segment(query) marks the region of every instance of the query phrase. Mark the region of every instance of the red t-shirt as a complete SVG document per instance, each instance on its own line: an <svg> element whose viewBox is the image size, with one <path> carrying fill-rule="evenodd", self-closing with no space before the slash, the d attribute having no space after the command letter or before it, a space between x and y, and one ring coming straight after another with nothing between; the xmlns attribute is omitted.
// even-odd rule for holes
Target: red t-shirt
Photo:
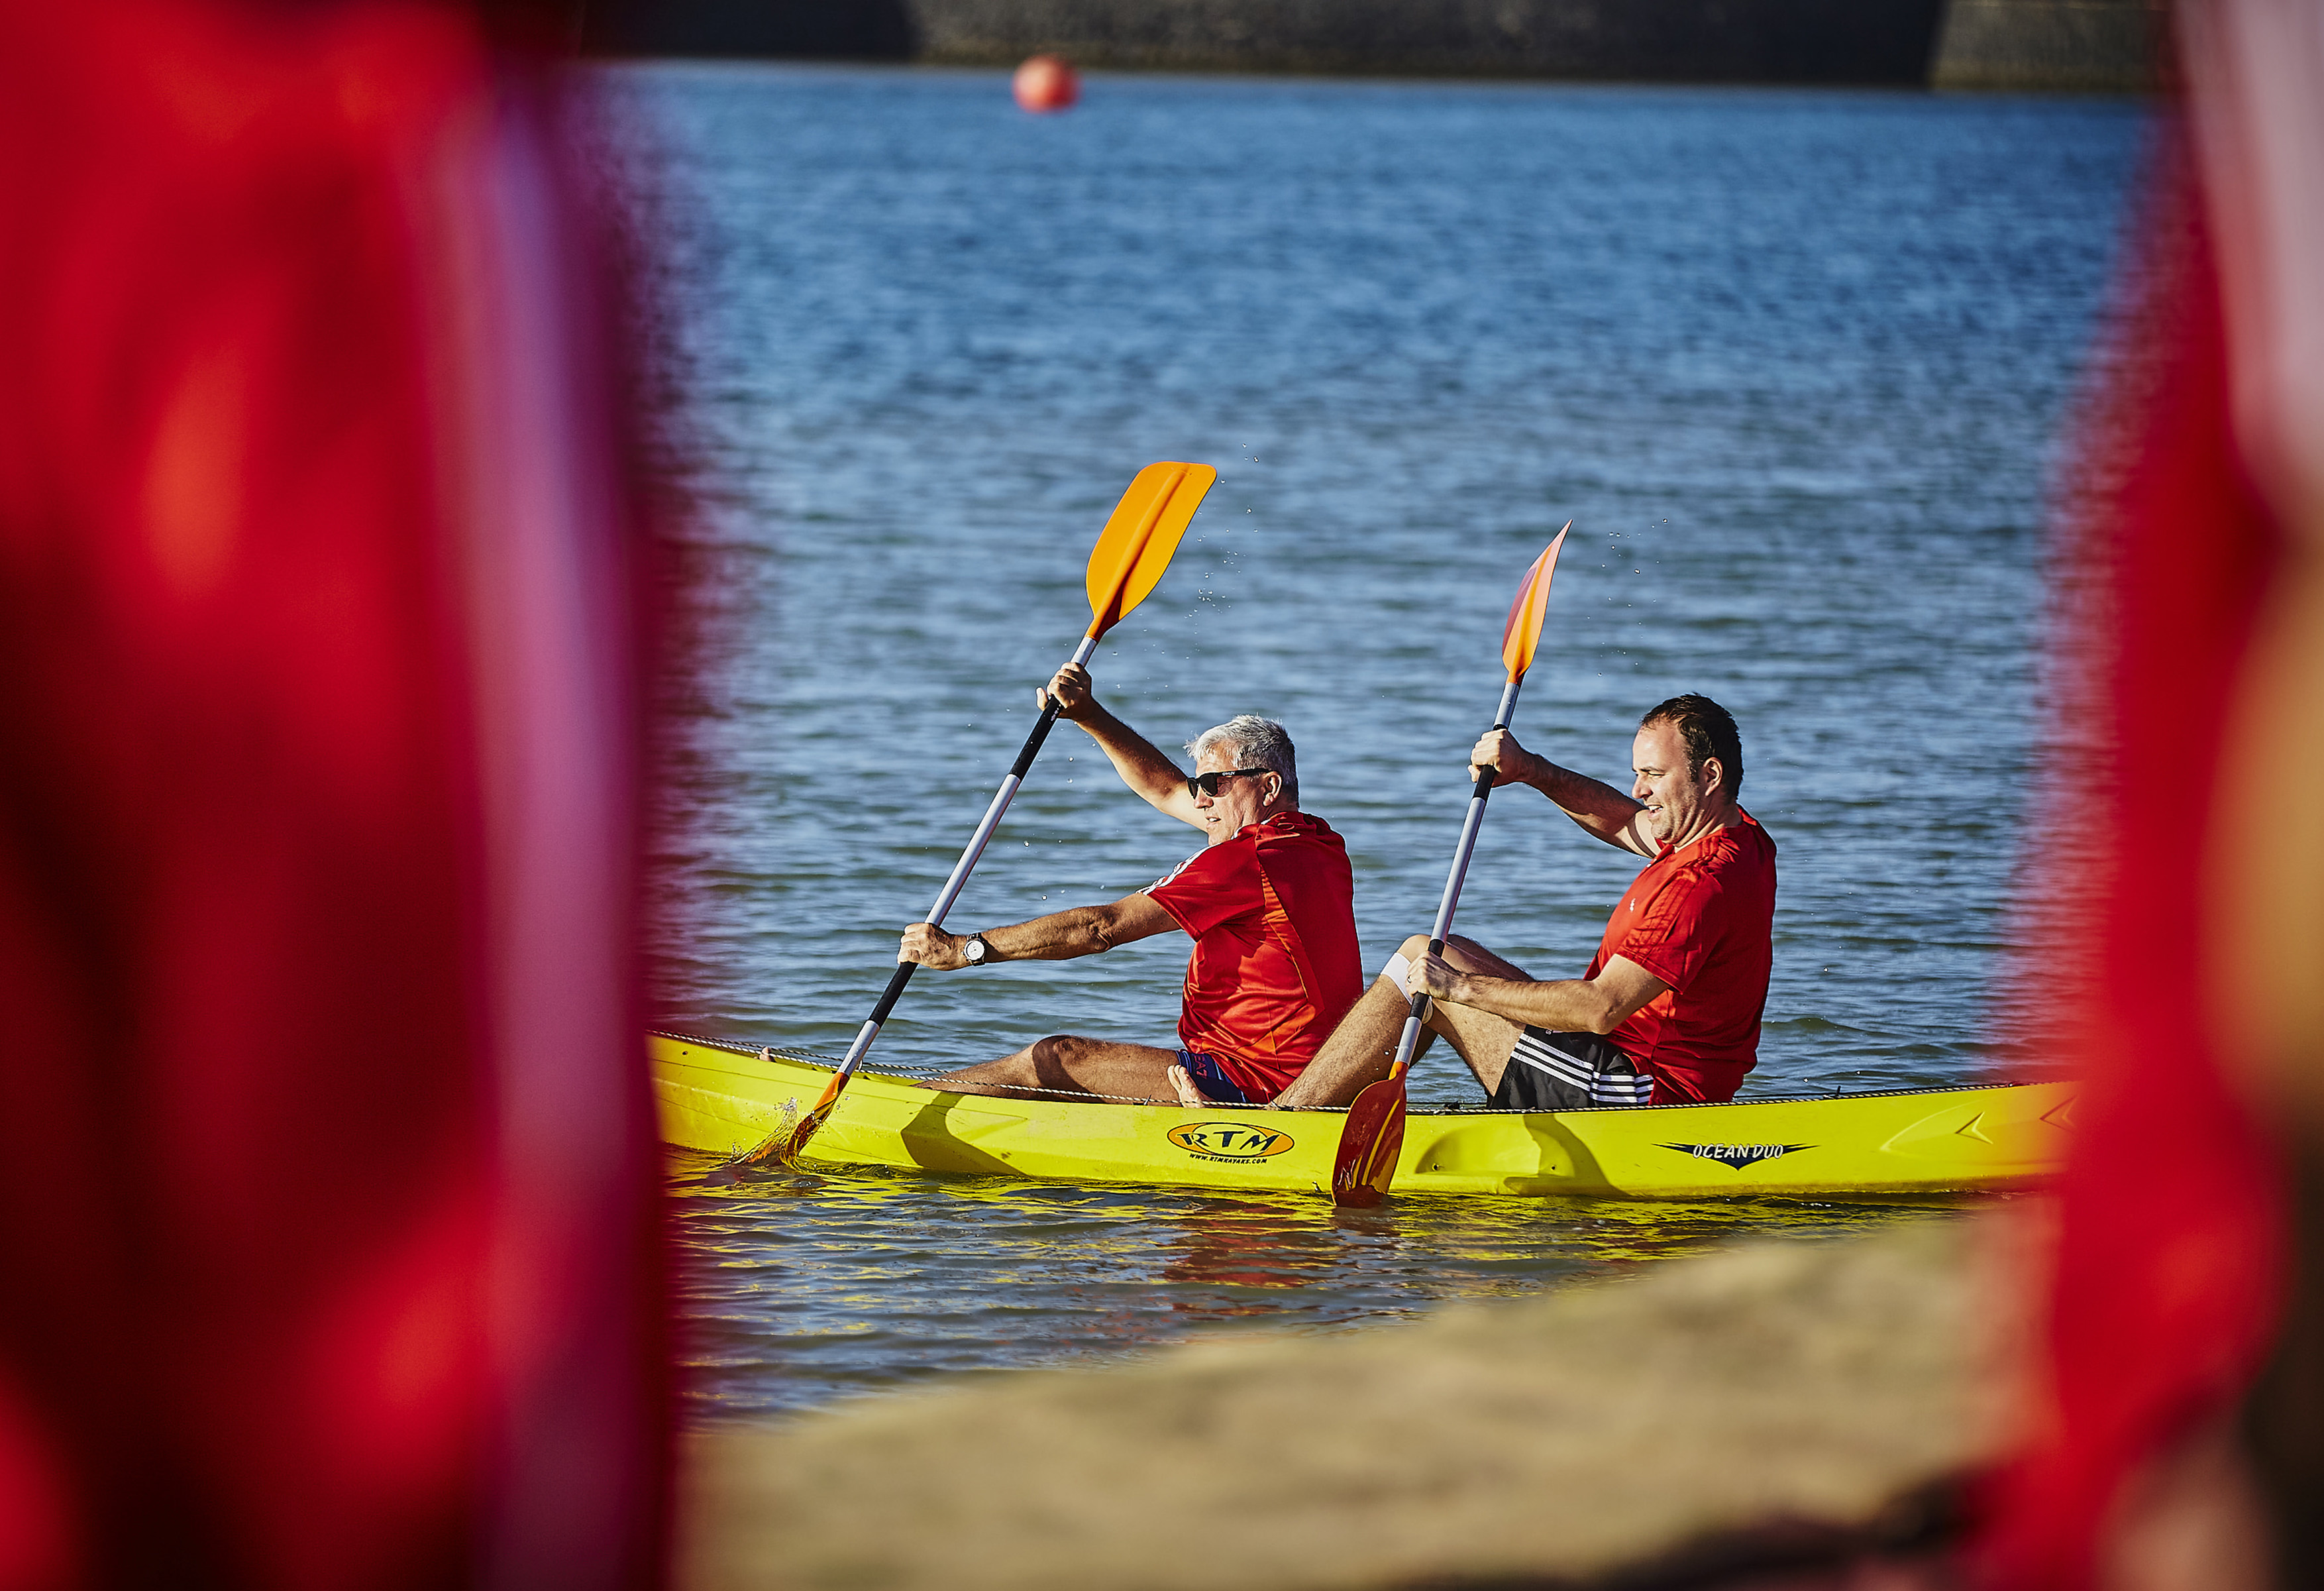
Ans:
<svg viewBox="0 0 2324 1591"><path fill-rule="evenodd" d="M1643 869L1615 908L1585 977L1595 977L1613 956L1622 956L1670 985L1608 1036L1655 1080L1651 1104L1727 1101L1753 1066L1772 964L1772 919L1776 888L1775 844L1754 820L1738 809L1737 820L1681 848L1665 848Z"/></svg>
<svg viewBox="0 0 2324 1591"><path fill-rule="evenodd" d="M1298 1076L1365 987L1360 952L1352 914L1352 875L1343 842L1322 819L1299 811L1275 814L1198 853L1146 892L1195 940L1184 986L1179 1037L1184 1048L1210 1053L1251 1099L1270 1099Z"/></svg>

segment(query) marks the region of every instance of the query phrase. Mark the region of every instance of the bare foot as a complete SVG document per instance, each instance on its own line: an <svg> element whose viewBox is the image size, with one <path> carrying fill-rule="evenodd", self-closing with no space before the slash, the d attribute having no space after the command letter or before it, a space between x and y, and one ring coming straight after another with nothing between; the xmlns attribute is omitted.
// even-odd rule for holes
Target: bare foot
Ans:
<svg viewBox="0 0 2324 1591"><path fill-rule="evenodd" d="M1201 1092L1186 1068L1181 1064L1174 1064L1167 1069L1167 1077L1180 1105L1192 1108L1201 1108L1214 1103Z"/></svg>

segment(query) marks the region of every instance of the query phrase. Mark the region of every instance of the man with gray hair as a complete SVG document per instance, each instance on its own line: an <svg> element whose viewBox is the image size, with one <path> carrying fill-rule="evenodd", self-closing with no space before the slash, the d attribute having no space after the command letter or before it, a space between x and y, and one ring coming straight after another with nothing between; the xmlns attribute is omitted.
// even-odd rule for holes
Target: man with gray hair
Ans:
<svg viewBox="0 0 2324 1591"><path fill-rule="evenodd" d="M1267 1103L1296 1078L1363 991L1364 978L1351 906L1352 877L1343 842L1323 820L1298 809L1295 747L1281 725L1248 714L1205 731L1186 745L1196 760L1191 777L1093 698L1086 670L1069 664L1047 687L1064 717L1093 735L1129 788L1165 814L1204 829L1206 846L1157 883L1110 904L1074 909L961 937L921 922L906 930L898 958L939 971L981 967L1001 961L1072 959L1176 929L1193 938L1176 1049L1062 1034L1050 1035L1006 1058L936 1078L927 1086L947 1091L1001 1095L1037 1091L1159 1103Z"/></svg>

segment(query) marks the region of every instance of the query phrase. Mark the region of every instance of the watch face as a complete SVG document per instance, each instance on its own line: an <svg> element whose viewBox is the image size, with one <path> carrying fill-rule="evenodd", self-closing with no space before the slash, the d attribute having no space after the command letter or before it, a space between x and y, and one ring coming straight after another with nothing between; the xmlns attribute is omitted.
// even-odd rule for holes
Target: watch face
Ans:
<svg viewBox="0 0 2324 1591"><path fill-rule="evenodd" d="M972 965L981 965L985 960L988 947L982 938L973 936L967 943L964 952L966 960Z"/></svg>

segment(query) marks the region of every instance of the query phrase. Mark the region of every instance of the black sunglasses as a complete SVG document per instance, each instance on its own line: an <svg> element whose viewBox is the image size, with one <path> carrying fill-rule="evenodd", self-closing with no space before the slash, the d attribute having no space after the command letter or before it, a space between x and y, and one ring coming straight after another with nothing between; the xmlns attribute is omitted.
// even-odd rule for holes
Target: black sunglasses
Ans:
<svg viewBox="0 0 2324 1591"><path fill-rule="evenodd" d="M1215 798L1219 793L1221 784L1225 781L1240 777L1256 776L1275 772L1268 768L1247 768L1189 775L1186 780L1186 785L1190 797L1199 795Z"/></svg>

